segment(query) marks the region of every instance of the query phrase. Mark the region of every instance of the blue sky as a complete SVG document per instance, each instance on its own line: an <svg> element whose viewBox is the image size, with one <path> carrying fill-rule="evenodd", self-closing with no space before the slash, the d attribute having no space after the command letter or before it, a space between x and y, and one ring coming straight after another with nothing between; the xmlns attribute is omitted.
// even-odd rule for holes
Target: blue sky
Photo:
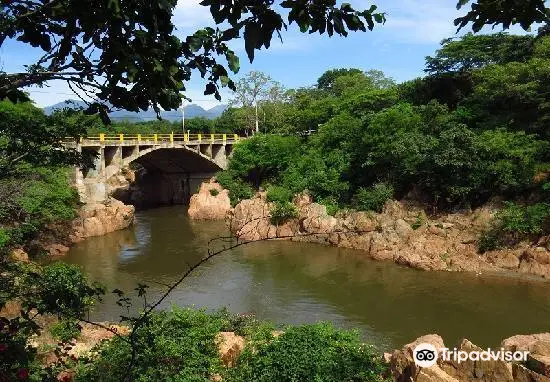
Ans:
<svg viewBox="0 0 550 382"><path fill-rule="evenodd" d="M456 10L456 0L373 0L380 10L387 13L387 22L383 25L376 26L374 31L351 33L347 38L302 34L293 25L283 35L283 44L275 38L270 49L257 52L254 62L250 65L244 51L244 44L242 40L233 41L232 47L241 58L241 69L236 79L252 70L258 70L266 73L289 88L313 85L323 72L331 68L352 67L363 69L379 69L399 82L423 75L424 61L425 56L433 54L442 39L453 36L456 30L452 21L461 13ZM201 27L213 24L208 9L199 5L200 0L179 0L174 17L178 32L183 37ZM32 61L40 53L13 41L9 41L0 48L0 68L6 72L21 71L24 65ZM47 106L67 99L76 98L64 82L54 81L48 87L27 89L38 106ZM197 73L191 82L187 84L187 95L193 102L209 109L219 103L212 97L203 95L204 83ZM347 0L357 9L368 9L373 2L362 0ZM231 96L230 92L224 90L222 103L226 103ZM521 31L513 29L516 33Z"/></svg>

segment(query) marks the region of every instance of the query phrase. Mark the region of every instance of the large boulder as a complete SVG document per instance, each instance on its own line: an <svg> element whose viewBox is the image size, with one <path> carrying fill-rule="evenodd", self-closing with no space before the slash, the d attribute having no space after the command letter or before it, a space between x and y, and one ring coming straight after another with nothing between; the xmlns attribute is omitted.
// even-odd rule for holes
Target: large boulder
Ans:
<svg viewBox="0 0 550 382"><path fill-rule="evenodd" d="M252 199L243 200L235 207L232 213L228 215L228 220L231 231L244 240L259 240L277 237L277 227L270 222L270 213L271 205L265 200L265 195L259 194Z"/></svg>
<svg viewBox="0 0 550 382"><path fill-rule="evenodd" d="M77 242L88 237L99 236L129 227L133 223L134 219L135 208L125 204L115 199L109 199L103 203L90 203L86 204L80 209L78 218L73 221L72 226L74 232L71 236L72 242Z"/></svg>
<svg viewBox="0 0 550 382"><path fill-rule="evenodd" d="M188 212L190 218L200 220L223 220L231 209L231 205L228 190L225 189L213 178L208 181L201 184L198 193L191 196Z"/></svg>

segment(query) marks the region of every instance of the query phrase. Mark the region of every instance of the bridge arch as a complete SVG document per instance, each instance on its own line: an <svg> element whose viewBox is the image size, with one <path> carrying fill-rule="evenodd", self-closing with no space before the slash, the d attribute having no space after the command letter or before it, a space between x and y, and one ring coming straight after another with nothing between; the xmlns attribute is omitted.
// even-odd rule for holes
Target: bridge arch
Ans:
<svg viewBox="0 0 550 382"><path fill-rule="evenodd" d="M138 134L138 139L125 140L122 135L113 138L103 136L99 139L83 139L76 149L96 152L96 160L92 169L77 169L77 185L83 198L101 201L113 196L125 202L140 206L159 204L185 204L203 181L211 177L218 171L226 168L234 144L240 139L236 136L230 139L224 134L219 137L211 133L207 139L198 134L196 138L188 135L179 141L171 134L167 140L155 135L147 139Z"/></svg>

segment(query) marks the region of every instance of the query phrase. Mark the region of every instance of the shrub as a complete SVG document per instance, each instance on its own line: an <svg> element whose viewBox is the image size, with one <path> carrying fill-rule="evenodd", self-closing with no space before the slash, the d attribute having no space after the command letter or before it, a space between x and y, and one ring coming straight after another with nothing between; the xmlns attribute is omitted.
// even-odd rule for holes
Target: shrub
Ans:
<svg viewBox="0 0 550 382"><path fill-rule="evenodd" d="M50 327L50 332L54 338L58 340L63 342L67 342L72 339L77 338L80 334L81 327L78 323L72 320L62 320Z"/></svg>
<svg viewBox="0 0 550 382"><path fill-rule="evenodd" d="M29 181L23 194L19 199L19 203L26 213L46 223L57 220L68 220L76 217L76 208L78 201L78 195L75 189L70 185L68 169L64 168L55 169L38 168L33 171L33 179Z"/></svg>
<svg viewBox="0 0 550 382"><path fill-rule="evenodd" d="M285 332L276 338L269 334L270 338L251 341L240 356L237 367L230 371L229 381L281 382L302 381L334 382L357 381L383 381L382 375L387 368L379 357L375 355L372 348L360 343L356 332L338 330L328 323L318 324L287 328Z"/></svg>
<svg viewBox="0 0 550 382"><path fill-rule="evenodd" d="M357 208L361 210L369 210L379 212L381 212L382 209L387 200L392 199L394 190L392 186L386 183L376 183L375 185L367 189L365 188L360 188L357 193L355 197L354 203Z"/></svg>
<svg viewBox="0 0 550 382"><path fill-rule="evenodd" d="M128 365L132 357L132 350L129 344L119 337L114 337L112 341L97 346L98 356L88 361L84 360L77 366L76 381L114 381L129 380L138 382L159 381L208 381L213 374L219 374L223 372L215 340L216 335L221 331L226 324L226 320L222 317L208 314L202 311L173 307L171 311L155 312L151 315L144 325L134 332L134 342L136 351L133 366L129 371Z"/></svg>
<svg viewBox="0 0 550 382"><path fill-rule="evenodd" d="M250 185L239 179L233 176L230 171L224 171L217 174L216 177L217 180L220 185L229 191L229 195L232 207L234 206L242 200L250 198L254 195L254 191Z"/></svg>
<svg viewBox="0 0 550 382"><path fill-rule="evenodd" d="M326 207L327 214L333 216L337 213L336 212L340 209L338 202L335 197L329 197L318 200L318 202Z"/></svg>
<svg viewBox="0 0 550 382"><path fill-rule="evenodd" d="M267 200L271 202L285 203L290 202L291 202L293 196L293 192L290 190L284 187L278 186L272 186L268 188L267 195Z"/></svg>
<svg viewBox="0 0 550 382"><path fill-rule="evenodd" d="M10 235L8 231L6 229L0 228L0 250L5 249L8 245L10 241Z"/></svg>
<svg viewBox="0 0 550 382"><path fill-rule="evenodd" d="M275 202L273 206L270 211L270 220L272 224L277 225L281 224L285 222L290 219L298 217L298 212L295 205L289 202L279 203L281 202Z"/></svg>
<svg viewBox="0 0 550 382"><path fill-rule="evenodd" d="M491 229L483 233L478 241L478 248L480 252L506 247L511 247L523 240L531 239L550 233L550 203L540 203L529 206L521 206L514 203L508 202L503 209L496 213Z"/></svg>
<svg viewBox="0 0 550 382"><path fill-rule="evenodd" d="M307 189L317 198L324 198L329 197L338 198L343 194L347 192L349 188L348 182L342 179L342 174L345 172L348 165L344 156L338 150L330 154L320 152L316 150L311 150L288 166L290 167L281 175L282 184L291 190L295 193L301 192Z"/></svg>
<svg viewBox="0 0 550 382"><path fill-rule="evenodd" d="M211 188L213 189L209 189L209 191L210 195L215 197L216 196L220 193L219 192L217 189Z"/></svg>
<svg viewBox="0 0 550 382"><path fill-rule="evenodd" d="M96 284L89 285L87 278L77 266L59 262L46 266L40 276L38 289L32 298L39 300L36 302L39 313L45 312L68 313L79 316L83 315L86 311L93 303L95 298L104 293L104 288ZM31 283L36 282L36 280L27 280Z"/></svg>

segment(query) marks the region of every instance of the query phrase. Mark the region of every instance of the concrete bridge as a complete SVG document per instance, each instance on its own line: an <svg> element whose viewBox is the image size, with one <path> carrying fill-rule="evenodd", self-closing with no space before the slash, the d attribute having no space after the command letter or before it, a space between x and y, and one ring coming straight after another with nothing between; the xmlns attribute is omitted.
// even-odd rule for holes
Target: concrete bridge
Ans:
<svg viewBox="0 0 550 382"><path fill-rule="evenodd" d="M186 203L202 181L209 178L218 171L227 167L228 159L233 150L233 146L243 138L235 134L170 134L104 135L82 138L80 142L66 145L76 145L77 150L97 154L93 168L76 169L76 184L82 199L98 201L106 200L112 194L126 202L139 204L140 200L146 204L179 204ZM136 182L128 182L128 174L134 172L129 169L136 171Z"/></svg>

